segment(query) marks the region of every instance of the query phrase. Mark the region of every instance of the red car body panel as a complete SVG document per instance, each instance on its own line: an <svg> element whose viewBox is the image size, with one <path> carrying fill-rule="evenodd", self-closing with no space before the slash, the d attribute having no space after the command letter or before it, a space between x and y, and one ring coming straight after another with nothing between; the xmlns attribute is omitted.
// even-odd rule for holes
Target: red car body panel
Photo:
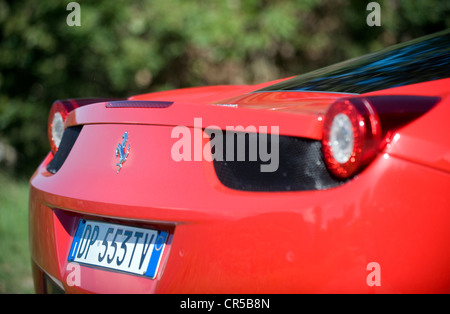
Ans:
<svg viewBox="0 0 450 314"><path fill-rule="evenodd" d="M165 108L107 108L103 102L77 108L69 114L65 127L83 124L83 129L61 169L55 174L48 173L47 166L53 157L50 152L30 179L30 246L37 292L47 292L44 277L54 282L67 293L450 293L450 254L446 251L450 244L450 196L450 143L448 118L450 114L450 79L441 79L357 95L341 93L287 91L251 92L275 82L254 86L227 86L195 88L133 96L129 100L172 101L172 106ZM190 139L192 147L200 146L210 153L208 136L203 134L206 127L224 129L228 126L279 126L279 135L321 140L324 115L330 105L339 98L377 95L409 95L436 96L441 99L432 110L400 129L366 169L344 184L329 189L308 191L261 192L241 191L226 187L218 180L212 160L176 161L170 156L175 140L170 134L175 126L186 126L195 135ZM167 231L169 235L156 278L152 279L94 267L80 266L79 284L71 286L68 280L73 271L67 258L78 223L82 218ZM122 170L118 174L114 151L124 131L128 131L131 150ZM370 285L371 262L377 262L380 282Z"/></svg>

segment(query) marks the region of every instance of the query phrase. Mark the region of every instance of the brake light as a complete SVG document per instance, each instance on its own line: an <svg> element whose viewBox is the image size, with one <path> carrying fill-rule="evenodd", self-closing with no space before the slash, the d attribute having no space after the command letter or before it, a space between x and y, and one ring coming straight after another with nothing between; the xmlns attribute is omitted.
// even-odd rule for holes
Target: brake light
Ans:
<svg viewBox="0 0 450 314"><path fill-rule="evenodd" d="M330 106L324 119L322 145L322 150L326 165L332 174L343 179L351 177L368 165L386 145L394 131L419 117L431 109L441 99L437 97L411 96L371 96L369 97L358 97L338 100Z"/></svg>
<svg viewBox="0 0 450 314"><path fill-rule="evenodd" d="M77 103L75 101L67 100L59 100L54 102L51 108L49 115L48 128L48 132L49 140L52 151L54 155L57 151L63 135L65 122L68 115L72 110L78 107Z"/></svg>
<svg viewBox="0 0 450 314"><path fill-rule="evenodd" d="M381 141L381 128L379 119L376 113L369 103L364 99L348 99L337 102L331 106L325 118L323 132L323 152L326 164L331 172L335 175L341 178L347 178L356 172L360 167L368 162L373 158L377 151Z"/></svg>

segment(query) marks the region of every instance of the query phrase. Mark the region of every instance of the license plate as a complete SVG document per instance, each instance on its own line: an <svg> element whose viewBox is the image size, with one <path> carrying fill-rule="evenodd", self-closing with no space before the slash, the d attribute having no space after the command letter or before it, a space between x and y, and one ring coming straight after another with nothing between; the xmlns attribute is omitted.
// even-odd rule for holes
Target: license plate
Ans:
<svg viewBox="0 0 450 314"><path fill-rule="evenodd" d="M141 275L152 278L156 276L168 235L167 232L150 229L132 227L116 224L87 220L81 220L76 231L69 254L68 261L84 264Z"/></svg>

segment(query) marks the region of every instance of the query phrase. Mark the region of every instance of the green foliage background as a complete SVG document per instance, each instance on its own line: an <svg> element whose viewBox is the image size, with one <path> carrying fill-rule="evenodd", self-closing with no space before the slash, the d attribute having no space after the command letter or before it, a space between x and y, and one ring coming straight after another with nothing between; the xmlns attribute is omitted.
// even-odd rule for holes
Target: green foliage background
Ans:
<svg viewBox="0 0 450 314"><path fill-rule="evenodd" d="M23 176L29 176L49 149L47 137L47 116L50 105L56 99L97 96L127 97L133 94L159 90L202 85L256 83L298 74L393 44L450 27L450 1L414 0L393 0L377 1L381 6L381 27L369 27L366 23L368 0L304 0L287 1L233 0L161 0L139 1L111 0L78 0L81 7L81 27L69 27L66 22L68 1L50 0L0 0L0 143L3 148L3 156L0 160L0 170ZM17 158L5 159L5 147L13 148Z"/></svg>

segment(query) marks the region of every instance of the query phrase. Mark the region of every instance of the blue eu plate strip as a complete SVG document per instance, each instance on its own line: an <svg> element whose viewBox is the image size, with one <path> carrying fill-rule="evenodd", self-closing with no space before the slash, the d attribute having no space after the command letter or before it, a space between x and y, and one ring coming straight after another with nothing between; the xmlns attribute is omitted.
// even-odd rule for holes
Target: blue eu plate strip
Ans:
<svg viewBox="0 0 450 314"><path fill-rule="evenodd" d="M158 236L155 242L153 250L145 275L146 276L153 278L155 277L163 250L169 233L161 231Z"/></svg>
<svg viewBox="0 0 450 314"><path fill-rule="evenodd" d="M86 222L85 220L80 220L76 233L73 240L68 259L69 262L74 260L75 256L79 246L81 237L82 237Z"/></svg>

